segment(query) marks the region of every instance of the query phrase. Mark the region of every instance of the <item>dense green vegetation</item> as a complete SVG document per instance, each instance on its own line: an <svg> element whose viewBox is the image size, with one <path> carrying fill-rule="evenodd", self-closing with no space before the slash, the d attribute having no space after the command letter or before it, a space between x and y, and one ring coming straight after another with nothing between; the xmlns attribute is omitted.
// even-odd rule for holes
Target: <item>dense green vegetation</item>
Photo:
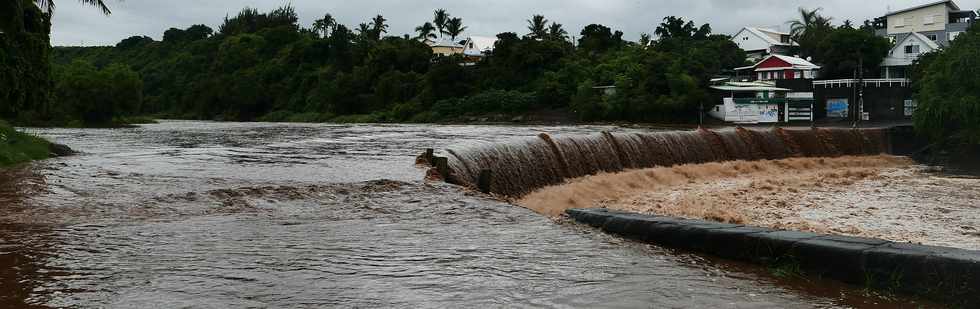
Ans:
<svg viewBox="0 0 980 309"><path fill-rule="evenodd" d="M880 73L879 66L893 45L886 38L876 36L870 21L866 21L859 28L855 28L849 20L836 27L832 25L832 18L826 17L819 14L820 9L808 10L800 7L800 18L790 22L792 39L799 44L800 55L805 58L812 58L813 62L822 65L820 74L821 78L831 79L838 78L852 78L857 71L861 70L865 77L875 77Z"/></svg>
<svg viewBox="0 0 980 309"><path fill-rule="evenodd" d="M980 145L980 75L976 74L980 71L980 27L974 26L968 31L958 36L949 47L939 52L924 56L914 68L913 83L917 92L916 97L918 108L915 114L915 128L935 141L942 142L954 147L973 145Z"/></svg>
<svg viewBox="0 0 980 309"><path fill-rule="evenodd" d="M567 111L583 120L671 121L696 121L698 104L709 100L708 81L713 76L735 66L744 65L744 54L727 36L711 34L711 27L669 16L656 30L657 40L645 35L641 42L626 42L623 33L598 24L586 26L573 43L563 26L538 15L528 20L528 34L501 33L493 54L478 63L464 63L463 58L434 56L420 38L464 39L463 20L439 9L432 20L417 28L418 36L389 36L385 17L378 16L352 30L327 14L308 28L300 26L295 12L288 5L264 14L249 8L228 19L215 31L203 25L165 31L162 42L139 36L123 40L113 47L57 48L53 57L59 77L74 78L75 72L93 72L83 62L103 70L124 71L119 65L131 68L141 78L143 86L142 102L111 104L120 114L152 114L194 119L295 121L441 121L486 114L520 115L539 111ZM616 94L606 95L592 87L616 85ZM60 85L75 85L59 81L58 93L68 93ZM91 106L82 101L68 105Z"/></svg>
<svg viewBox="0 0 980 309"><path fill-rule="evenodd" d="M4 167L23 162L47 158L50 152L48 142L40 138L17 131L4 121L0 120L0 167Z"/></svg>

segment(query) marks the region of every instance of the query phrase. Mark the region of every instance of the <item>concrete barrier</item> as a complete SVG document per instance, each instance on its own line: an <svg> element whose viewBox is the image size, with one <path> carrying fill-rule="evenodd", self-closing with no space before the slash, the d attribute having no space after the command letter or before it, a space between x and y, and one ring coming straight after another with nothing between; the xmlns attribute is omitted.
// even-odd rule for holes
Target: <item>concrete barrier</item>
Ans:
<svg viewBox="0 0 980 309"><path fill-rule="evenodd" d="M890 242L885 240L778 230L740 225L621 212L603 209L572 209L565 211L576 221L619 235L668 247L701 252L725 258L752 262L775 267L788 265L802 271L805 276L828 278L887 291L935 300L954 306L973 308L980 307L980 251Z"/></svg>

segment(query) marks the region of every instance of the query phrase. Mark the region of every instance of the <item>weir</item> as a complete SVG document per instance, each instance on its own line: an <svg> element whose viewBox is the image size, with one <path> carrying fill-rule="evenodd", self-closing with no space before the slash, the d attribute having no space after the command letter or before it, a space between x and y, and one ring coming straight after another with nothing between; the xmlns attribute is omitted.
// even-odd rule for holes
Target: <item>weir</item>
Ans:
<svg viewBox="0 0 980 309"><path fill-rule="evenodd" d="M835 157L845 155L872 155L891 152L888 129L837 129L833 128L795 129L776 128L763 130L738 127L734 129L624 133L603 132L589 135L564 135L552 136L543 133L536 137L514 140L509 142L478 145L448 149L444 165L439 174L449 183L476 188L485 192L511 197L520 197L543 187L559 184L570 179L606 172L686 164L741 160L782 159L792 157Z"/></svg>

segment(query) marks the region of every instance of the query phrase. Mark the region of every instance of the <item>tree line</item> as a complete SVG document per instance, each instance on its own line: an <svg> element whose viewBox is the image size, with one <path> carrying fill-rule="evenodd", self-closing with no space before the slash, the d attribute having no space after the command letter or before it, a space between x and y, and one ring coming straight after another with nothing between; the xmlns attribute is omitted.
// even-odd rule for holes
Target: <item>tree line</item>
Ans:
<svg viewBox="0 0 980 309"><path fill-rule="evenodd" d="M581 120L668 121L691 121L697 117L697 105L709 101L708 83L711 77L745 63L745 55L726 35L712 34L711 27L671 16L655 27L656 40L647 34L638 42L623 40L623 33L599 24L587 25L573 42L563 25L536 14L529 19L526 33L500 33L493 52L477 63L466 63L461 56L436 56L423 41L439 39L459 42L467 29L463 19L437 9L430 20L421 24L413 35L393 36L388 33L387 19L380 15L351 29L327 14L308 27L300 26L294 9L287 5L264 13L248 7L234 16L227 17L216 31L205 25L166 30L160 42L144 36L128 37L112 47L77 47L55 48L52 58L57 71L65 77L92 70L76 68L89 65L102 69L121 64L137 73L143 85L142 102L114 110L189 119L300 121L441 121L481 114L518 115L536 111L564 111ZM605 94L596 86L616 86L616 94Z"/></svg>

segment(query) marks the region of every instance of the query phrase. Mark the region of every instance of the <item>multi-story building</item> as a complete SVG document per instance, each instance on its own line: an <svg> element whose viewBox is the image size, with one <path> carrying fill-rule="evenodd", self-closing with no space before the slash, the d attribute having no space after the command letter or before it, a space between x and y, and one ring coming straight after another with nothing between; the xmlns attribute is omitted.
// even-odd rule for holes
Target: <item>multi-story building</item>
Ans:
<svg viewBox="0 0 980 309"><path fill-rule="evenodd" d="M959 6L951 0L945 0L891 12L884 16L875 19L876 35L889 38L894 43L900 42L913 33L919 33L943 47L947 46L954 38L968 29L977 21L977 12L969 10L961 10Z"/></svg>
<svg viewBox="0 0 980 309"><path fill-rule="evenodd" d="M798 49L798 45L791 38L789 33L782 32L766 28L748 27L744 27L732 37L732 41L745 51L750 61L757 61L769 55L775 54L780 55L792 55Z"/></svg>

